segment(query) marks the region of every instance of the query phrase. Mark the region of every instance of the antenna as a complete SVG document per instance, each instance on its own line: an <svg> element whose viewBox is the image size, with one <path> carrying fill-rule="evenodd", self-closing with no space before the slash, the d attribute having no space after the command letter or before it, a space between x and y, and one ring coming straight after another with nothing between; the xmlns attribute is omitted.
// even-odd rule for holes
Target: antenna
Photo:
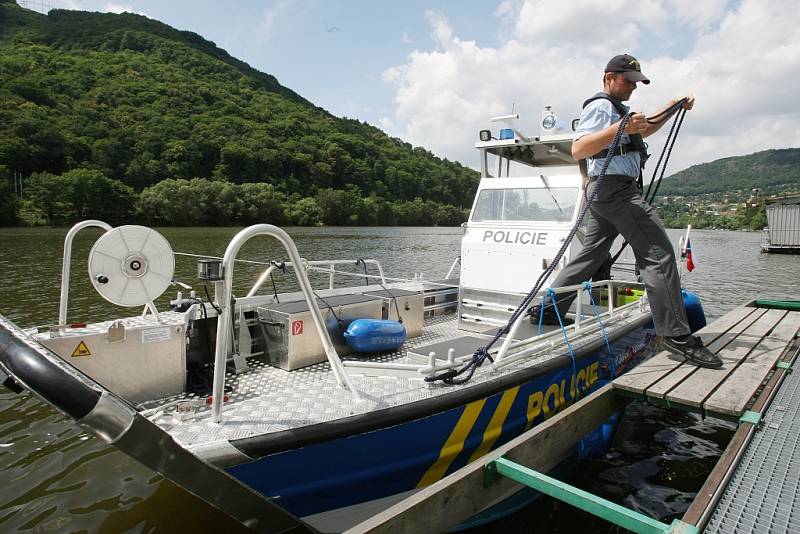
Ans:
<svg viewBox="0 0 800 534"><path fill-rule="evenodd" d="M518 114L510 114L512 115L507 115L490 118L490 122L502 122L508 126L521 141L526 142L527 138L521 131L514 126L514 121L520 118Z"/></svg>

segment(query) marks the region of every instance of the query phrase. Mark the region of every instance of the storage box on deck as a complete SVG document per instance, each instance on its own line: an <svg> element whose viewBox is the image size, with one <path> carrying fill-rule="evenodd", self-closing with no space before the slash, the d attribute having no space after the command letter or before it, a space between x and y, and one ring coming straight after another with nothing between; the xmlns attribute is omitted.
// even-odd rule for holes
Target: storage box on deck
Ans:
<svg viewBox="0 0 800 534"><path fill-rule="evenodd" d="M424 311L424 297L422 293L418 291L411 291L392 288L394 289L383 290L366 293L364 295L379 297L382 301L382 319L401 320L406 330L406 334L408 338L419 336L422 332Z"/></svg>
<svg viewBox="0 0 800 534"><path fill-rule="evenodd" d="M258 308L259 323L265 339L265 355L269 364L287 370L292 370L328 360L323 345L315 325L308 304L304 301L281 304L273 304ZM330 337L339 355L349 354L353 351L347 344L342 333L353 320L361 318L381 319L382 313L382 301L379 297L363 295L348 294L327 297L316 300L319 307Z"/></svg>
<svg viewBox="0 0 800 534"><path fill-rule="evenodd" d="M68 328L61 332L50 332L37 335L37 340L72 365L88 375L114 393L134 404L179 394L184 391L186 379L186 340L182 316L178 314L161 313L161 325L148 318L133 318L112 322L94 324L79 328Z"/></svg>
<svg viewBox="0 0 800 534"><path fill-rule="evenodd" d="M643 290L628 288L616 288L616 297L613 304L618 307L641 300L644 294ZM608 304L608 293L607 289L603 288L600 291L601 298L600 299L600 305L606 307Z"/></svg>

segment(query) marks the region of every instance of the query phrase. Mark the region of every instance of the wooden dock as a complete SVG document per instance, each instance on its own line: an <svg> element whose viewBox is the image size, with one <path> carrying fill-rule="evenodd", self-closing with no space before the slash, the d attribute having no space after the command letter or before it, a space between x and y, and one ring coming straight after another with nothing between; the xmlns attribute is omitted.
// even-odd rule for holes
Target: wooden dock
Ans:
<svg viewBox="0 0 800 534"><path fill-rule="evenodd" d="M757 391L793 340L800 327L800 311L756 307L753 302L735 309L703 329L698 334L709 349L720 356L724 363L722 369L707 369L698 367L666 351L661 352L614 381L613 386L617 392L653 403L682 408L724 418L740 418Z"/></svg>
<svg viewBox="0 0 800 534"><path fill-rule="evenodd" d="M717 507L725 488L738 469L741 458L760 426L764 414L800 355L800 302L774 303L754 301L737 308L699 332L705 344L724 360L722 369L703 369L685 362L663 351L613 382L567 408L515 439L349 530L350 534L385 532L445 532L526 485L635 532L650 533L696 533L702 531ZM591 429L596 427L634 398L653 403L739 420L739 428L730 443L683 518L668 525L553 479L544 474L564 459L574 445Z"/></svg>

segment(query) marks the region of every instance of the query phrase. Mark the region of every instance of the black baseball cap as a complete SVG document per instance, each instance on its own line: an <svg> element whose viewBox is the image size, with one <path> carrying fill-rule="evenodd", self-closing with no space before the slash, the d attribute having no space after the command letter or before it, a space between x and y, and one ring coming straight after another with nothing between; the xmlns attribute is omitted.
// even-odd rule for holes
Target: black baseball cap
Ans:
<svg viewBox="0 0 800 534"><path fill-rule="evenodd" d="M628 80L632 82L641 82L648 85L651 81L641 73L641 68L638 60L636 60L633 56L626 54L621 54L613 57L608 63L605 69L605 72L623 73Z"/></svg>

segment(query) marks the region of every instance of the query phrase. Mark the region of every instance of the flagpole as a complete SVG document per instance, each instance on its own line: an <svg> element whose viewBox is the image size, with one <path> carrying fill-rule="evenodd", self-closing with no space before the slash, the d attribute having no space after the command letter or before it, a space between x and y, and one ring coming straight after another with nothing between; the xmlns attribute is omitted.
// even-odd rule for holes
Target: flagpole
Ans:
<svg viewBox="0 0 800 534"><path fill-rule="evenodd" d="M684 265L685 261L687 257L687 249L689 242L689 236L691 229L691 224L687 224L687 230L685 236L681 236L679 243L680 252L679 271L679 279L682 280Z"/></svg>
<svg viewBox="0 0 800 534"><path fill-rule="evenodd" d="M688 224L686 233L685 237L683 241L682 247L684 247L689 243L689 236L691 229L691 224ZM686 252L686 248L683 248L681 252L681 257L685 257Z"/></svg>

